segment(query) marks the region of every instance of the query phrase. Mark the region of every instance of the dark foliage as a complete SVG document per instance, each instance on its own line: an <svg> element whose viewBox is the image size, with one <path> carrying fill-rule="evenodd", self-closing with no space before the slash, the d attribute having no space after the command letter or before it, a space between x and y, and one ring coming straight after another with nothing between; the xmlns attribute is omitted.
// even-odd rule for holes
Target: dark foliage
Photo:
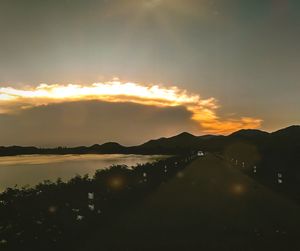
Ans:
<svg viewBox="0 0 300 251"><path fill-rule="evenodd" d="M243 171L271 188L284 193L300 202L300 126L293 126L288 128L280 130L271 134L264 134L260 132L259 133L236 138L225 145L223 154L233 167L239 168Z"/></svg>
<svg viewBox="0 0 300 251"><path fill-rule="evenodd" d="M105 231L106 226L112 224L136 203L144 198L157 187L171 177L176 174L196 157L192 154L170 158L152 163L138 165L130 169L126 166L113 166L108 169L97 171L93 178L77 176L65 183L60 180L56 182L45 181L33 188L14 189L10 188L0 195L0 250L70 250L75 249L77 243L91 235L96 228L98 232Z"/></svg>

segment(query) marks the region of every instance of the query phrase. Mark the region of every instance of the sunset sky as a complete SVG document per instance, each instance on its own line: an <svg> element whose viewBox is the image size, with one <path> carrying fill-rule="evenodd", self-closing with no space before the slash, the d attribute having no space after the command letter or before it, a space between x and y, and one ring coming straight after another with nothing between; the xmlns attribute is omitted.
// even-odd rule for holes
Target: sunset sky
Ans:
<svg viewBox="0 0 300 251"><path fill-rule="evenodd" d="M295 0L66 0L0 0L0 145L35 145L39 146L84 145L114 141L127 145L139 144L149 139L173 135L186 130L197 135L208 134L227 134L243 128L256 128L271 131L300 122L300 77L299 72L300 60L300 1Z"/></svg>

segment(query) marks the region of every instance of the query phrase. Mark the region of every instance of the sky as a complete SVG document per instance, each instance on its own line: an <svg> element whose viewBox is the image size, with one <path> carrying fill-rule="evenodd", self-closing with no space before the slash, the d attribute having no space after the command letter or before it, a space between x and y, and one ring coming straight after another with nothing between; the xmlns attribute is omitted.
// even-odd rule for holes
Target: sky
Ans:
<svg viewBox="0 0 300 251"><path fill-rule="evenodd" d="M300 124L300 86L299 82L300 40L300 1L294 0L104 0L0 0L0 145L35 145L39 146L76 145L85 145L115 141L128 145L138 144L150 139L177 134L183 131L188 131L196 135L211 134L227 134L243 128L254 128L272 131L294 124Z"/></svg>

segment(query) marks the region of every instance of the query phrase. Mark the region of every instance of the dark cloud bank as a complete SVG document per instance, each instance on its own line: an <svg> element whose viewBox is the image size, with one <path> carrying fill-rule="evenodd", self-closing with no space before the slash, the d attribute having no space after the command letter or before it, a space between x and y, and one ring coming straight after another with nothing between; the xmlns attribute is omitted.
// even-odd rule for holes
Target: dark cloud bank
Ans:
<svg viewBox="0 0 300 251"><path fill-rule="evenodd" d="M177 107L165 108L126 103L111 103L95 101L86 101L82 102L73 102L34 107L30 109L22 110L18 113L14 114L4 114L0 115L0 130L1 132L0 145L22 145L51 146L64 146L87 145L98 143L103 143L109 141L116 141L126 145L130 145L142 143L146 140L163 136L170 136L183 131L197 132L199 129L198 125L190 119L191 114L183 107Z"/></svg>

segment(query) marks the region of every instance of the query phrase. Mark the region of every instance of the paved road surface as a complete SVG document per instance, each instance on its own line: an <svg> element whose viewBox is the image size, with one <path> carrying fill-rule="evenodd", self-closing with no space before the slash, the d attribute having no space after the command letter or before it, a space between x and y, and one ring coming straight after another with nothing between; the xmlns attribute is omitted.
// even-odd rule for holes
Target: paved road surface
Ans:
<svg viewBox="0 0 300 251"><path fill-rule="evenodd" d="M261 251L275 250L290 251L300 251L300 207L296 203L277 194L240 172L225 165L223 161L212 155L208 155L196 160L175 178L164 184L140 205L108 229L105 235L95 234L80 250L88 250L138 251L149 250L181 250L185 251L196 250Z"/></svg>

